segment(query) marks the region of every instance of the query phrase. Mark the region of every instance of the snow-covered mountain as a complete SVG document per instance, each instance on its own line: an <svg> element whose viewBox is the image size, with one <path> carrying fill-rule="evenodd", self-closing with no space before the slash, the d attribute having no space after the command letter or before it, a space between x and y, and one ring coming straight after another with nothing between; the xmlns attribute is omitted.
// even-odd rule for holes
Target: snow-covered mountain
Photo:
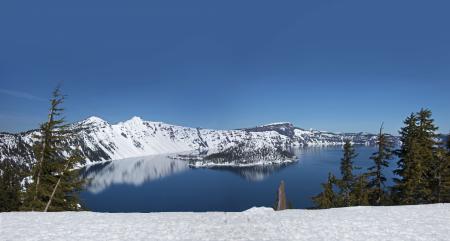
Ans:
<svg viewBox="0 0 450 241"><path fill-rule="evenodd" d="M111 124L98 117L91 117L85 120L71 124L72 128L79 129L77 137L66 144L71 148L79 147L87 158L87 163L159 154L179 153L184 152L189 153L193 152L207 154L221 153L231 148L244 147L243 152L248 148L255 152L259 150L265 151L268 149L285 151L294 146L317 146L340 145L348 138L352 140L355 144L368 145L374 144L376 140L376 135L365 133L335 133L313 130L307 130L295 127L290 123L277 123L250 128L234 130L218 130L184 127L159 122L145 121L138 117L134 117L127 121ZM24 164L32 162L35 158L32 151L33 137L36 131L30 131L17 134L0 133L0 161L9 158Z"/></svg>

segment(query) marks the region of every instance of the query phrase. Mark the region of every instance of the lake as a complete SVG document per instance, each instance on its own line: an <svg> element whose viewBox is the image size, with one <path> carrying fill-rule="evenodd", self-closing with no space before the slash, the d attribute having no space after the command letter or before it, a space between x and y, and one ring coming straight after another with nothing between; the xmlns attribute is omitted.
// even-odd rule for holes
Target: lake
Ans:
<svg viewBox="0 0 450 241"><path fill-rule="evenodd" d="M321 183L326 181L329 171L339 176L339 166L342 153L342 147L327 147L319 148L307 147L294 150L299 162L287 165L259 167L199 169L189 168L187 161L169 159L165 156L152 156L111 161L90 166L82 169L82 175L90 178L90 183L80 196L83 202L89 210L100 212L155 212L178 211L242 211L255 206L274 206L277 188L281 180L285 180L287 198L295 208L310 208L313 204L310 198L321 192ZM362 167L362 171L373 164L369 158L376 149L375 147L360 146L355 148L359 154L354 165ZM391 160L391 164L385 173L390 183L393 176L392 170L396 168L395 160Z"/></svg>

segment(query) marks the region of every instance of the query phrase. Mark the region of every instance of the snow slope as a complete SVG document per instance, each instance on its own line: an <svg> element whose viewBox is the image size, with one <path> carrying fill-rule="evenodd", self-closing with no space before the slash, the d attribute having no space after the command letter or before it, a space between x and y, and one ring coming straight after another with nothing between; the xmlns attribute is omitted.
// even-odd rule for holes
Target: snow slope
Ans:
<svg viewBox="0 0 450 241"><path fill-rule="evenodd" d="M322 210L291 210L275 212L268 208L253 208L244 212L232 213L217 212L201 213L98 213L86 212L72 213L68 212L56 213L40 213L24 212L0 213L0 240L148 240L259 240L376 240L417 240L430 241L437 240L448 241L450 237L450 204L436 204L432 205L385 207L358 207Z"/></svg>
<svg viewBox="0 0 450 241"><path fill-rule="evenodd" d="M152 155L186 152L211 153L221 152L238 145L245 146L254 151L267 149L278 150L286 150L294 146L315 146L338 145L343 144L345 139L351 139L354 143L366 145L374 144L376 140L376 135L364 133L350 133L338 134L313 130L306 130L296 127L289 123L277 123L251 128L236 130L218 130L184 127L159 122L145 121L138 117L134 117L129 120L115 124L111 124L98 117L91 117L85 120L72 124L72 128L79 130L76 138L67 143L67 148L81 148L87 158L87 163L109 160L113 160ZM0 133L0 161L8 158L23 163L30 163L34 161L31 147L33 143L35 131L30 131L18 134Z"/></svg>

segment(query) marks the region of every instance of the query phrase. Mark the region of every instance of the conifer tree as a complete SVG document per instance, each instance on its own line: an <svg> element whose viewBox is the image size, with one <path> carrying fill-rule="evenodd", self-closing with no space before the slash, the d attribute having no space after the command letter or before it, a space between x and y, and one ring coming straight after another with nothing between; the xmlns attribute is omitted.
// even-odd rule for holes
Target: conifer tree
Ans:
<svg viewBox="0 0 450 241"><path fill-rule="evenodd" d="M442 183L441 198L441 202L443 202L450 203L450 135L448 135L447 138L447 144L446 149L447 153L447 157L446 159L447 165L445 165L444 164L445 168L442 175Z"/></svg>
<svg viewBox="0 0 450 241"><path fill-rule="evenodd" d="M312 198L317 208L324 209L333 208L337 206L336 194L335 193L333 189L336 182L336 180L335 176L330 173L329 172L327 182L321 184L323 189L323 191L318 195Z"/></svg>
<svg viewBox="0 0 450 241"><path fill-rule="evenodd" d="M351 194L355 178L353 174L354 164L353 166L353 161L357 156L354 148L350 141L351 140L346 140L344 146L344 152L343 157L341 160L340 168L341 174L341 178L337 182L339 189L340 187L339 200L340 206L348 207L352 204L351 199Z"/></svg>
<svg viewBox="0 0 450 241"><path fill-rule="evenodd" d="M18 211L21 205L21 180L25 177L24 168L22 168L13 161L9 159L6 159L0 162L0 212Z"/></svg>
<svg viewBox="0 0 450 241"><path fill-rule="evenodd" d="M418 113L410 115L404 122L405 126L400 131L402 146L397 152L398 157L399 155L398 168L394 172L401 178L394 178L396 184L393 189L396 202L400 204L421 204L435 202L437 198L436 193L437 186L436 171L440 165L436 157L436 149L437 145L436 140L437 135L435 133L437 129L431 116L431 111L427 109L421 109Z"/></svg>
<svg viewBox="0 0 450 241"><path fill-rule="evenodd" d="M450 159L448 155L448 151L443 147L439 147L436 152L436 160L440 163L434 171L434 181L433 196L435 197L434 201L438 203L445 202L449 202L450 200Z"/></svg>
<svg viewBox="0 0 450 241"><path fill-rule="evenodd" d="M351 196L351 205L354 206L365 206L369 205L369 192L367 174L361 174L355 178L355 181L352 189Z"/></svg>
<svg viewBox="0 0 450 241"><path fill-rule="evenodd" d="M418 169L418 166L416 162L416 149L418 145L417 140L417 117L413 112L404 121L404 125L399 132L402 145L396 152L399 158L397 164L398 168L393 172L400 177L398 178L394 178L395 185L393 188L393 198L397 204L416 204L415 194L418 184L418 176L422 176L422 170Z"/></svg>
<svg viewBox="0 0 450 241"><path fill-rule="evenodd" d="M436 154L438 145L437 140L438 134L437 136L436 132L439 128L435 126L434 121L431 117L433 113L428 109L422 109L417 113L418 123L418 151L417 162L422 164L424 169L423 184L419 186L419 193L423 194L423 199L425 203L431 203L437 201L437 191L439 188L437 182L437 176L440 176L439 171L441 169L441 165L440 161L436 158Z"/></svg>
<svg viewBox="0 0 450 241"><path fill-rule="evenodd" d="M437 148L436 155L436 159L439 165L437 167L434 171L434 175L435 185L433 191L435 198L435 202L441 203L442 202L450 202L450 141L447 141L447 143L443 144Z"/></svg>
<svg viewBox="0 0 450 241"><path fill-rule="evenodd" d="M77 195L82 185L82 180L79 179L77 172L74 168L81 160L79 151L74 150L67 148L67 144L77 131L69 128L62 116L64 110L61 106L65 97L61 94L59 86L53 92L48 118L48 122L42 123L39 134L35 137L38 141L34 144L34 151L37 161L33 167L32 178L33 182L27 187L25 200L23 209L27 210L46 211L79 210L79 201Z"/></svg>
<svg viewBox="0 0 450 241"><path fill-rule="evenodd" d="M392 159L393 153L392 148L393 144L389 137L383 132L383 125L382 125L379 132L377 141L378 151L371 156L372 161L373 159L374 165L369 168L369 174L368 172L369 180L368 187L370 190L370 205L381 205L383 200L387 199L386 198L385 186L386 178L383 173L383 169L389 166L388 160Z"/></svg>

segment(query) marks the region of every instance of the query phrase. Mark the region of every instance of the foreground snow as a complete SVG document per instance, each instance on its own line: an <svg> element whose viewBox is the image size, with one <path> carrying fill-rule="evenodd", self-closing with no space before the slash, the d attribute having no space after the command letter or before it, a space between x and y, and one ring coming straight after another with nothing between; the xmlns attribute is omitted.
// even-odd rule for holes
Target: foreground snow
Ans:
<svg viewBox="0 0 450 241"><path fill-rule="evenodd" d="M253 208L244 212L236 213L213 212L205 213L100 213L86 212L72 213L68 212L58 213L0 213L0 240L427 240L450 240L450 204L436 204L434 205L386 207L360 207L323 210L292 210L275 212L268 208Z"/></svg>

